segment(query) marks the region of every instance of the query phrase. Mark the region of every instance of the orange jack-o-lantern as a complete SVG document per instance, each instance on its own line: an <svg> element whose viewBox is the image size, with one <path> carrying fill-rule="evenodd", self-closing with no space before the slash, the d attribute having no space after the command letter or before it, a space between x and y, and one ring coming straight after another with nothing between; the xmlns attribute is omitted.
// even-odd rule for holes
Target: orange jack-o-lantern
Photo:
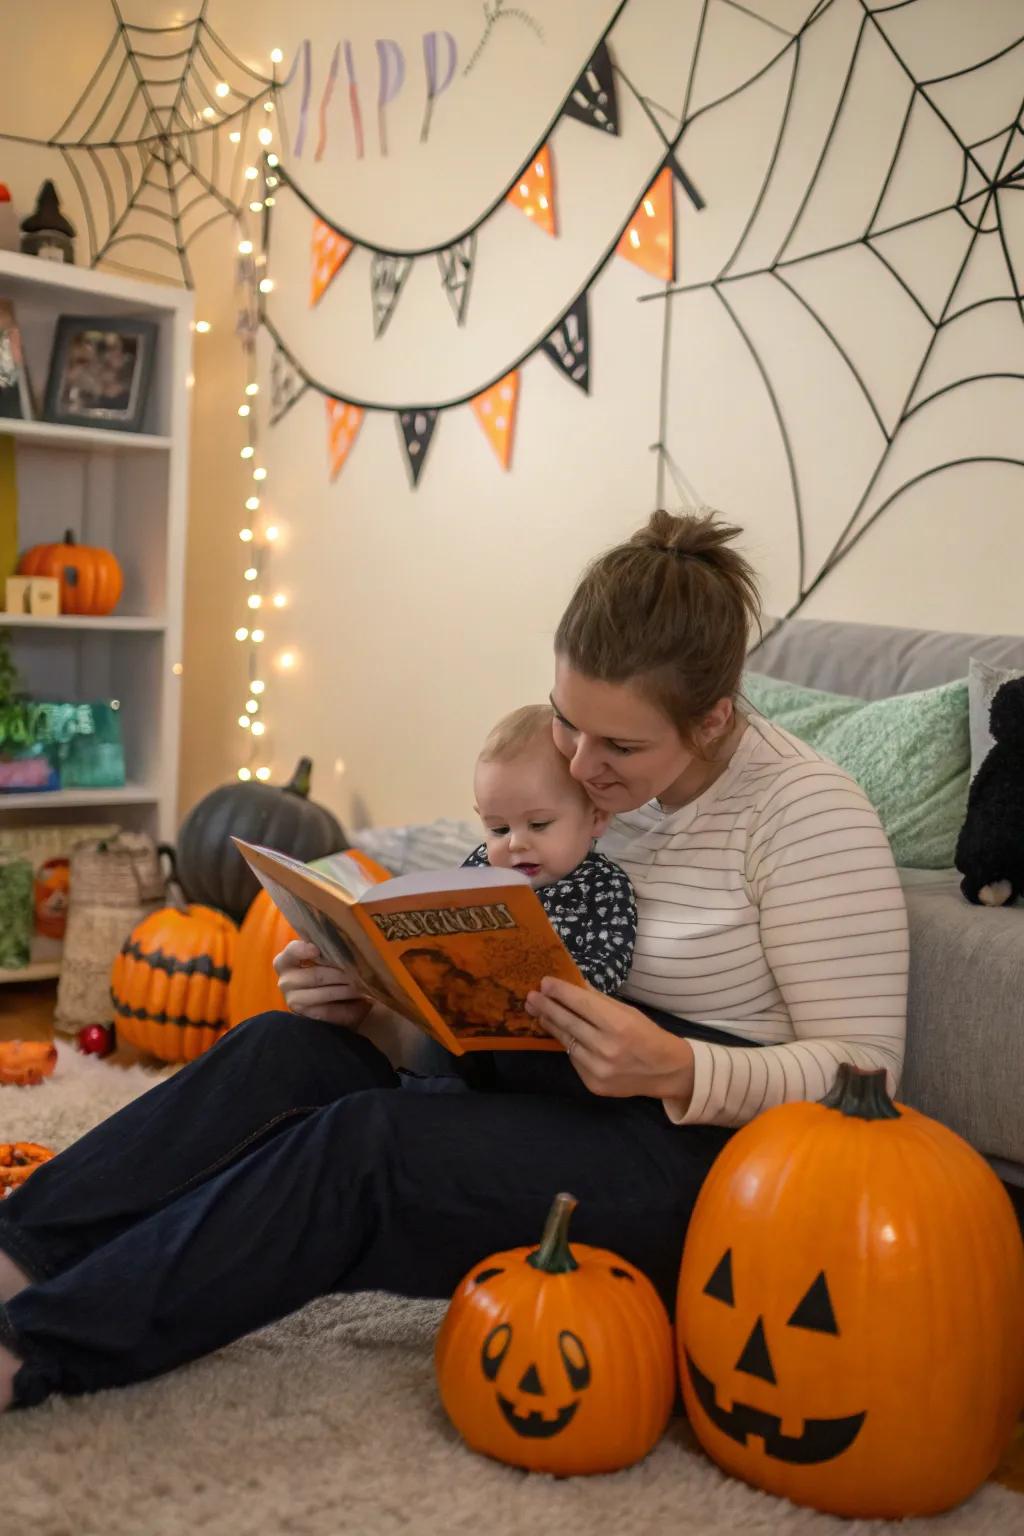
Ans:
<svg viewBox="0 0 1024 1536"><path fill-rule="evenodd" d="M45 861L36 874L34 885L34 913L36 930L42 935L57 939L63 939L66 927L70 880L70 863L67 857L57 857Z"/></svg>
<svg viewBox="0 0 1024 1536"><path fill-rule="evenodd" d="M7 1198L43 1163L52 1159L54 1154L50 1148L31 1142L15 1142L11 1143L0 1143L0 1200Z"/></svg>
<svg viewBox="0 0 1024 1536"><path fill-rule="evenodd" d="M557 1195L540 1245L501 1252L476 1264L457 1289L438 1336L435 1361L442 1402L451 1421L472 1449L513 1465L564 1476L618 1470L648 1454L663 1433L674 1401L675 1377L670 1324L665 1308L649 1280L634 1266L607 1250L567 1241L568 1221L576 1202L571 1195Z"/></svg>
<svg viewBox="0 0 1024 1536"><path fill-rule="evenodd" d="M717 1158L698 1198L688 1231L680 1275L676 1323L680 1371L688 1417L705 1450L727 1471L767 1491L837 1515L892 1518L941 1512L969 1496L995 1468L1024 1400L1024 1248L1009 1198L983 1159L954 1133L920 1113L888 1100L884 1071L862 1072L844 1063L831 1093L820 1103L792 1103L766 1112L737 1134Z"/></svg>

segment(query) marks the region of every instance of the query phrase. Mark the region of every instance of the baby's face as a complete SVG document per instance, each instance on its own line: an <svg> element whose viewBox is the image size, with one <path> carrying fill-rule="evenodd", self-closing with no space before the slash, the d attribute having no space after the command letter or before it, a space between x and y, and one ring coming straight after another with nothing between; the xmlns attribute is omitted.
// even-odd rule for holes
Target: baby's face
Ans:
<svg viewBox="0 0 1024 1536"><path fill-rule="evenodd" d="M566 767L550 745L528 749L508 762L478 762L475 777L476 808L483 824L488 860L493 867L517 869L528 877L534 889L551 884L571 872L589 853L593 839L606 829L608 816L596 808L569 776Z"/></svg>

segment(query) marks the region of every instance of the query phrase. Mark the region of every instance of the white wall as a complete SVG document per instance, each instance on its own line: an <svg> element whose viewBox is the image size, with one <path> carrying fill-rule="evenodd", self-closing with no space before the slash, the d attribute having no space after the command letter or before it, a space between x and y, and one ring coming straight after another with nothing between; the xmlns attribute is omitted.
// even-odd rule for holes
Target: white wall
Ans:
<svg viewBox="0 0 1024 1536"><path fill-rule="evenodd" d="M292 676L266 670L267 759L281 777L301 751L315 757L317 794L350 820L395 821L468 811L470 767L478 740L499 712L547 692L551 632L583 560L639 524L654 504L665 299L637 302L659 286L627 262L613 260L591 291L592 393L588 400L539 355L524 365L512 472L503 474L468 407L442 416L418 491L410 491L393 418L369 414L338 482L327 484L323 401L310 394L265 438L268 506L283 531L266 589L287 592L292 605L268 624L267 663L286 646L299 658ZM708 203L700 215L677 196L680 294L671 303L667 442L696 492L742 524L774 612L798 599L798 545L791 478L772 400L736 322L762 358L789 440L804 514L805 590L832 550L879 463L883 435L844 361L779 278L797 285L859 369L890 431L934 331L867 245L745 278L740 275L863 236L901 129L912 85L977 63L1024 32L1015 0L966 8L951 0L920 0L871 21L859 0L836 0L757 82L692 122L680 156ZM340 6L329 0L290 9L275 0L211 0L210 22L239 55L265 68L270 49L313 41L315 118L326 58L338 37L351 38L362 84L368 154L355 161L342 82L334 95L326 155L291 160L293 174L336 219L381 243L420 244L448 238L489 203L537 139L614 7L610 0L532 1L545 41L511 18L499 23L479 65L438 101L429 143L421 145L423 30L447 27L466 60L482 30L478 0ZM317 309L307 308L309 216L289 193L276 198L270 313L307 369L341 394L425 404L485 383L550 326L628 215L661 157L656 135L623 89L619 139L565 121L553 135L560 239L550 241L513 208L501 207L481 232L466 326L456 328L431 257L417 263L386 335L372 339L367 252L356 250ZM215 328L197 341L194 499L190 539L183 796L186 803L238 766L244 655L231 634L245 614L241 567L240 363L233 337L232 232L225 222L205 236L198 254L199 307ZM813 593L807 614L947 628L1020 630L1020 469L987 461L934 476L904 494ZM690 111L740 86L769 61L812 10L812 0L751 0L771 27L720 0L631 0L611 40L615 58L650 98L678 112L706 8ZM989 207L953 306L1007 294L1024 265L1024 195L1009 186L958 211L943 212L876 242L937 320L973 237L968 218ZM918 473L954 457L1020 458L1020 380L1002 379L952 391L911 418L887 453L862 516ZM26 67L11 80L0 128L50 133L105 44L109 23L101 0L59 6L67 49L44 52L25 8L3 23ZM893 224L956 203L965 160L951 132L919 96L877 224ZM973 372L1024 373L1017 307L993 302L940 329L916 397ZM951 129L977 143L1013 122L1024 94L1024 49L1015 49L979 73L928 89ZM388 109L389 157L379 155L373 106L375 37L398 39L410 63L406 90ZM11 146L0 169L23 204L47 169L40 154ZM767 193L758 201L799 52L789 123ZM127 14L150 24L185 16L168 5L138 1ZM827 142L829 150L790 243L780 250ZM1006 136L974 151L988 169ZM753 214L728 282L718 279ZM855 52L847 103L829 134ZM284 98L294 132L297 85ZM73 191L51 161L74 218ZM1003 169L1024 159L1020 136Z"/></svg>

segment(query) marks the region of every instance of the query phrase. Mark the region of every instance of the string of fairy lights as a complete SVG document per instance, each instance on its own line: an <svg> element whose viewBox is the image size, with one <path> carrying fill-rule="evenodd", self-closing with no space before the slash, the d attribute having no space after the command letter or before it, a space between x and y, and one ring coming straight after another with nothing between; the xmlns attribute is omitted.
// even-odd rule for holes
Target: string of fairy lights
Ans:
<svg viewBox="0 0 1024 1536"><path fill-rule="evenodd" d="M260 298L273 290L273 280L267 275L264 234L267 208L273 208L278 158L273 151L274 129L266 118L255 134L261 150L262 165L250 164L244 168L245 190L237 222L237 287L243 294L236 325L245 360L245 383L237 414L244 427L244 441L238 453L248 474L239 537L244 549L242 576L246 612L234 631L235 641L247 647L247 691L236 723L248 738L244 762L236 769L239 781L268 781L272 771L266 759L266 615L288 606L285 592L269 590L269 554L283 531L268 503L266 488L268 472L260 454L259 407L260 386L257 376L257 344ZM274 657L274 670L287 673L295 664L295 652L285 648ZM276 48L270 55L276 82L276 67L283 62L283 52ZM274 91L263 103L264 114L275 113ZM210 322L199 320L194 327L201 335L210 331ZM239 145L242 134L237 128L228 135L231 142Z"/></svg>

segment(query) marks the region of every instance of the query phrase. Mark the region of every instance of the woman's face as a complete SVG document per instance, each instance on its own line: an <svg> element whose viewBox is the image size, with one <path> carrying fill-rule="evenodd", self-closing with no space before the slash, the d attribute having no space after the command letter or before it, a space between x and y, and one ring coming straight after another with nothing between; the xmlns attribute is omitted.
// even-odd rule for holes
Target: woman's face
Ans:
<svg viewBox="0 0 1024 1536"><path fill-rule="evenodd" d="M700 761L682 739L672 720L654 703L628 683L610 683L590 678L574 670L562 656L558 656L551 700L555 712L554 741L569 761L571 775L583 784L596 806L612 814L635 809L678 785Z"/></svg>

